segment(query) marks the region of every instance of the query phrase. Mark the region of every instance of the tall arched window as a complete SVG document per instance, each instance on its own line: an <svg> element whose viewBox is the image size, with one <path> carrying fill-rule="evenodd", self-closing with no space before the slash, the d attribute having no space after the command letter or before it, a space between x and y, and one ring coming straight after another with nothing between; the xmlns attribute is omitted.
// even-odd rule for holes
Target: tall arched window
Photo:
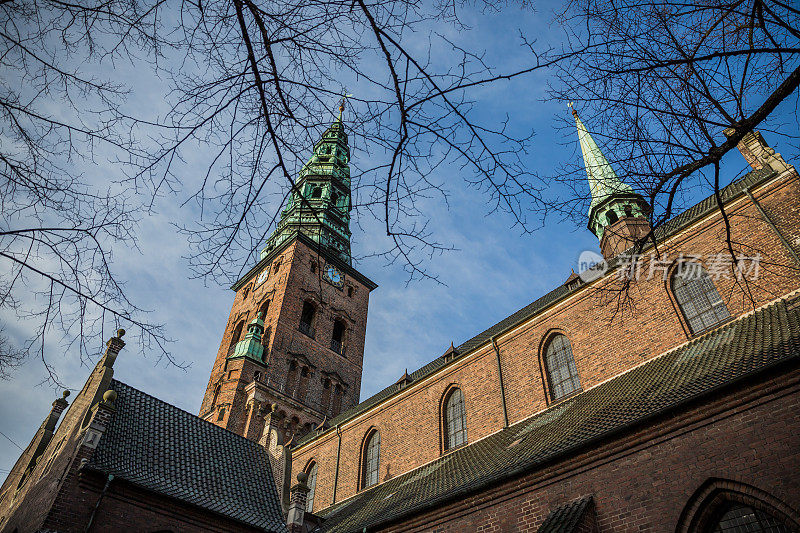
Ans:
<svg viewBox="0 0 800 533"><path fill-rule="evenodd" d="M299 326L299 330L305 334L313 338L314 336L313 324L316 311L315 305L308 301L304 301Z"/></svg>
<svg viewBox="0 0 800 533"><path fill-rule="evenodd" d="M361 489L367 488L378 483L380 448L380 434L378 430L373 430L366 439L363 449L363 458L362 463L363 467Z"/></svg>
<svg viewBox="0 0 800 533"><path fill-rule="evenodd" d="M265 348L266 347L270 344L269 343L271 336L271 326L267 327L262 335L262 344ZM262 361L266 363L267 354L266 350L265 350L262 357Z"/></svg>
<svg viewBox="0 0 800 533"><path fill-rule="evenodd" d="M258 310L258 312L262 313L262 317L266 322L268 310L270 305L270 300L268 299L261 303L261 304Z"/></svg>
<svg viewBox="0 0 800 533"><path fill-rule="evenodd" d="M765 512L753 508L749 506L738 503L730 502L725 507L721 515L714 525L708 531L711 533L756 533L760 532L773 533L789 533L789 529L775 518Z"/></svg>
<svg viewBox="0 0 800 533"><path fill-rule="evenodd" d="M228 349L229 355L233 352L238 341L240 340L244 326L244 321L242 320L237 323L234 329L231 337L231 341Z"/></svg>
<svg viewBox="0 0 800 533"><path fill-rule="evenodd" d="M310 491L307 493L306 512L312 512L314 503L315 493L316 480L317 476L317 466L316 462L312 462L306 469L306 472L308 476L307 485Z"/></svg>
<svg viewBox="0 0 800 533"><path fill-rule="evenodd" d="M444 404L444 417L443 424L445 433L444 442L444 449L447 450L466 444L467 440L466 421L464 397L460 388L455 388L450 391Z"/></svg>
<svg viewBox="0 0 800 533"><path fill-rule="evenodd" d="M679 265L672 277L672 289L676 300L693 334L698 334L708 330L730 317L730 313L708 274L701 264L693 262L686 262Z"/></svg>
<svg viewBox="0 0 800 533"><path fill-rule="evenodd" d="M342 320L336 319L334 322L332 337L331 342L331 350L341 355L344 355L344 337L346 326Z"/></svg>
<svg viewBox="0 0 800 533"><path fill-rule="evenodd" d="M343 394L343 389L340 384L336 384L333 391L332 410L332 415L337 416L341 410L341 402Z"/></svg>
<svg viewBox="0 0 800 533"><path fill-rule="evenodd" d="M545 359L547 375L552 400L557 400L580 390L580 383L570 343L567 337L562 334L556 334L548 342L545 352Z"/></svg>

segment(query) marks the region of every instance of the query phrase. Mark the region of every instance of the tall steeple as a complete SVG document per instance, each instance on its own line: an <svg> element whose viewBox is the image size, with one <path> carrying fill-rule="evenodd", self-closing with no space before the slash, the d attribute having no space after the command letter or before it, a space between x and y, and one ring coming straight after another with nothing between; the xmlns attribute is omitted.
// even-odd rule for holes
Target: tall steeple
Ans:
<svg viewBox="0 0 800 533"><path fill-rule="evenodd" d="M649 231L647 217L650 207L644 198L619 178L574 109L570 106L576 125L591 195L591 201L588 216L588 227L600 240L604 256L615 255L626 248L618 249L626 243L632 244L635 240ZM607 230L612 227L614 240ZM618 224L618 222L627 219L627 224ZM614 243L603 243L612 239Z"/></svg>
<svg viewBox="0 0 800 533"><path fill-rule="evenodd" d="M222 340L218 349L200 411L200 417L258 442L276 428L288 439L295 435L305 434L358 403L361 385L369 293L378 286L351 265L349 224L351 205L348 141L342 120L343 104L338 117L315 144L312 156L302 168L277 228L269 238L258 262L231 287L236 293Z"/></svg>
<svg viewBox="0 0 800 533"><path fill-rule="evenodd" d="M301 170L288 203L281 214L281 219L272 235L268 239L266 247L261 251L262 259L283 242L299 232L306 235L347 264L352 264L350 248L351 233L349 229L350 213L352 206L351 199L348 138L342 121L343 101L339 109L339 117L323 134L321 139L315 144L312 156Z"/></svg>

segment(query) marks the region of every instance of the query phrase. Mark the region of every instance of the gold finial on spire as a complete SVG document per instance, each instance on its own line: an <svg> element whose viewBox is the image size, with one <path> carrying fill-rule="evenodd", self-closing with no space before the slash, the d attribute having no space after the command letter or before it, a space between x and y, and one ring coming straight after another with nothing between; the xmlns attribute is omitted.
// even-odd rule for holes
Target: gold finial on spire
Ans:
<svg viewBox="0 0 800 533"><path fill-rule="evenodd" d="M578 117L576 110L574 108L574 102L570 101L568 104L568 106L573 116L576 118Z"/></svg>
<svg viewBox="0 0 800 533"><path fill-rule="evenodd" d="M354 96L351 94L347 94L345 89L342 95L341 102L340 100L339 113L338 122L340 122L341 124L342 119L342 115L345 108L345 103L347 98Z"/></svg>

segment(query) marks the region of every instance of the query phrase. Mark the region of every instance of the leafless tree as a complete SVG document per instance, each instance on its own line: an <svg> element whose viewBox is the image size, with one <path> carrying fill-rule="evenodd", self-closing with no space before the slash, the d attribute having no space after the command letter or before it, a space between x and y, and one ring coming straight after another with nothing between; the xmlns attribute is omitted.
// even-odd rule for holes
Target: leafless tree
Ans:
<svg viewBox="0 0 800 533"><path fill-rule="evenodd" d="M99 339L107 319L139 334L143 348L155 346L162 356L171 357L166 348L163 328L146 320L141 309L129 299L111 268L113 246L135 246L135 224L142 207L128 189L113 184L114 176L98 176L92 164L97 156L120 157L133 152L134 144L118 108L126 92L112 80L94 75L89 64L129 57L135 51L152 51L155 46L155 15L160 3L144 6L134 1L68 2L46 1L0 1L0 131L0 308L6 319L15 314L32 334L20 343L4 338L4 351L15 356L0 359L0 375L4 377L23 355L39 354L52 381L58 381L49 362L54 351L76 348L83 359L98 353ZM59 339L52 348L45 341L54 335Z"/></svg>
<svg viewBox="0 0 800 533"><path fill-rule="evenodd" d="M159 194L172 192L198 214L194 223L179 225L193 244L190 264L197 276L226 281L237 278L272 230L299 170L321 132L333 119L340 96L350 89L346 124L350 138L355 209L379 221L390 242L388 249L371 251L404 265L411 280L434 276L425 268L427 258L450 247L438 240L430 218L429 202L446 200L447 188L465 183L487 195L488 212L504 211L521 231L535 230L550 211L568 213L586 199L585 182L578 172L560 176L575 188L567 202L547 196L547 183L524 163L532 135L514 135L505 116L493 121L476 120L477 90L543 69L554 69L553 98L576 101L623 175L652 201L654 228L672 216L683 193L702 182L701 172L716 165L749 129L765 126L777 106L798 90L798 11L790 4L762 0L716 1L696 5L677 2L574 2L556 19L568 34L563 48L544 48L530 40L528 65L513 72L499 71L476 48L464 48L437 28L463 29L459 15L465 9L497 9L490 3L335 0L201 0L172 5L124 0L100 2L0 1L1 68L21 83L0 85L3 135L15 142L2 149L3 225L0 246L8 287L0 306L15 303L19 314L34 314L43 322L37 337L42 355L45 329L55 320L68 339L87 339L87 309L96 309L95 331L109 315L138 325L145 339L162 346L163 330L147 323L117 282L108 262L111 246L135 245L135 222ZM80 61L88 58L102 65L109 61L131 61L170 81L169 111L156 116L124 112L125 89L106 79L97 79ZM82 178L80 161L98 154L116 156L125 177L100 184ZM198 185L186 179L185 157L201 153L207 168ZM43 296L34 311L21 296L28 280ZM57 100L65 109L53 114L46 101ZM718 137L724 127L735 128L730 140Z"/></svg>
<svg viewBox="0 0 800 533"><path fill-rule="evenodd" d="M613 2L574 1L557 18L569 34L567 50L575 53L556 64L557 75L551 85L551 97L574 104L622 178L643 194L653 208L650 218L653 231L639 242L636 250L655 240L656 230L698 196L715 195L726 225L726 247L735 268L738 254L751 255L758 251L746 249L732 237L730 223L722 204L720 166L730 153L744 163L735 148L745 134L755 129L780 134L796 151L800 137L795 126L783 127L776 109L787 105L797 117L797 99L800 82L800 10L791 2L764 0L716 0L704 2L622 0ZM585 216L587 191L578 178L583 176L583 169L576 166L565 170L558 178L572 187L573 196L558 209L571 216ZM621 292L627 294L628 284L621 285ZM797 270L797 264L782 265Z"/></svg>
<svg viewBox="0 0 800 533"><path fill-rule="evenodd" d="M530 210L544 210L533 174L521 162L531 136L513 137L503 120L487 125L475 121L468 91L524 72L498 74L474 51L464 50L433 29L442 24L460 27L461 3L447 2L426 6L404 0L391 2L298 0L271 2L249 0L184 2L178 6L129 0L64 2L60 1L0 2L3 78L16 82L3 85L0 97L4 135L14 142L2 149L3 226L0 256L6 265L4 307L41 324L26 348L36 348L46 365L45 337L50 328L58 327L67 342L77 342L84 356L107 318L137 326L145 341L158 346L166 357L163 329L142 320L142 312L119 285L110 264L112 246L135 246L135 223L161 193L174 192L200 214L195 223L181 226L194 246L190 262L198 276L227 279L235 278L272 229L298 171L323 128L329 124L346 84L357 94L348 100L347 127L354 153L353 178L356 209L381 221L391 245L375 252L405 265L410 279L429 277L424 258L449 247L436 241L424 204L447 189L434 170L454 163L469 184L488 193L493 209L509 211L520 226L527 227ZM171 81L170 112L160 116L126 113L122 104L127 93L113 78L90 75L117 61L132 61ZM205 177L195 189L187 188L182 159L197 149L210 156ZM98 156L115 158L123 175L111 180L86 180L81 171ZM448 50L443 63L434 52ZM142 142L142 132L158 142ZM33 289L36 299L20 297ZM429 41L419 41L417 31L423 32ZM536 63L523 72L544 67ZM54 100L62 109L51 111Z"/></svg>
<svg viewBox="0 0 800 533"><path fill-rule="evenodd" d="M235 0L183 5L183 41L189 43L183 65L202 65L202 69L184 69L174 77L175 105L163 125L176 133L173 141L148 160L136 179L145 179L152 189L181 181L172 169L175 154L198 141L214 150L204 182L191 198L205 215L197 224L182 227L196 245L191 265L200 276L238 277L244 264L242 255L258 250L273 227L281 203L323 129L334 119L340 97L350 86L346 124L350 138L355 209L379 220L390 243L387 250L373 251L405 266L410 278L430 277L424 259L449 247L438 242L423 204L431 198L446 198L446 186L435 170L451 164L468 184L487 193L492 209L507 211L522 228L528 227L530 213L546 211L535 174L521 162L531 137L510 135L502 119L491 125L474 119L469 91L522 73L497 73L473 51L463 49L430 29L436 24L459 25L460 4L446 1L433 6L412 2L290 0L286 2ZM536 62L526 72L544 67ZM429 39L427 43L416 38L421 33Z"/></svg>

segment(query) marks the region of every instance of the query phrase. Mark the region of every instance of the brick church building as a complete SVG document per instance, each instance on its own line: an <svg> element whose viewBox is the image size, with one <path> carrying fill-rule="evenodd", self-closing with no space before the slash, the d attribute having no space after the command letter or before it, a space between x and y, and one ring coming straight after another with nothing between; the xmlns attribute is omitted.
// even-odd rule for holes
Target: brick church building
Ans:
<svg viewBox="0 0 800 533"><path fill-rule="evenodd" d="M800 175L754 131L738 147L753 170L656 229L645 247L634 244L650 232L648 202L618 177L579 117L574 114L591 194L588 227L597 237L604 262L580 275L565 272L565 282L526 306L363 401L359 401L369 294L377 285L351 265L349 219L351 209L348 141L341 117L324 132L257 264L233 286L236 296L197 417L113 379L113 363L124 344L119 331L73 404L60 397L0 490L0 531L74 531L469 532L800 532Z"/></svg>

